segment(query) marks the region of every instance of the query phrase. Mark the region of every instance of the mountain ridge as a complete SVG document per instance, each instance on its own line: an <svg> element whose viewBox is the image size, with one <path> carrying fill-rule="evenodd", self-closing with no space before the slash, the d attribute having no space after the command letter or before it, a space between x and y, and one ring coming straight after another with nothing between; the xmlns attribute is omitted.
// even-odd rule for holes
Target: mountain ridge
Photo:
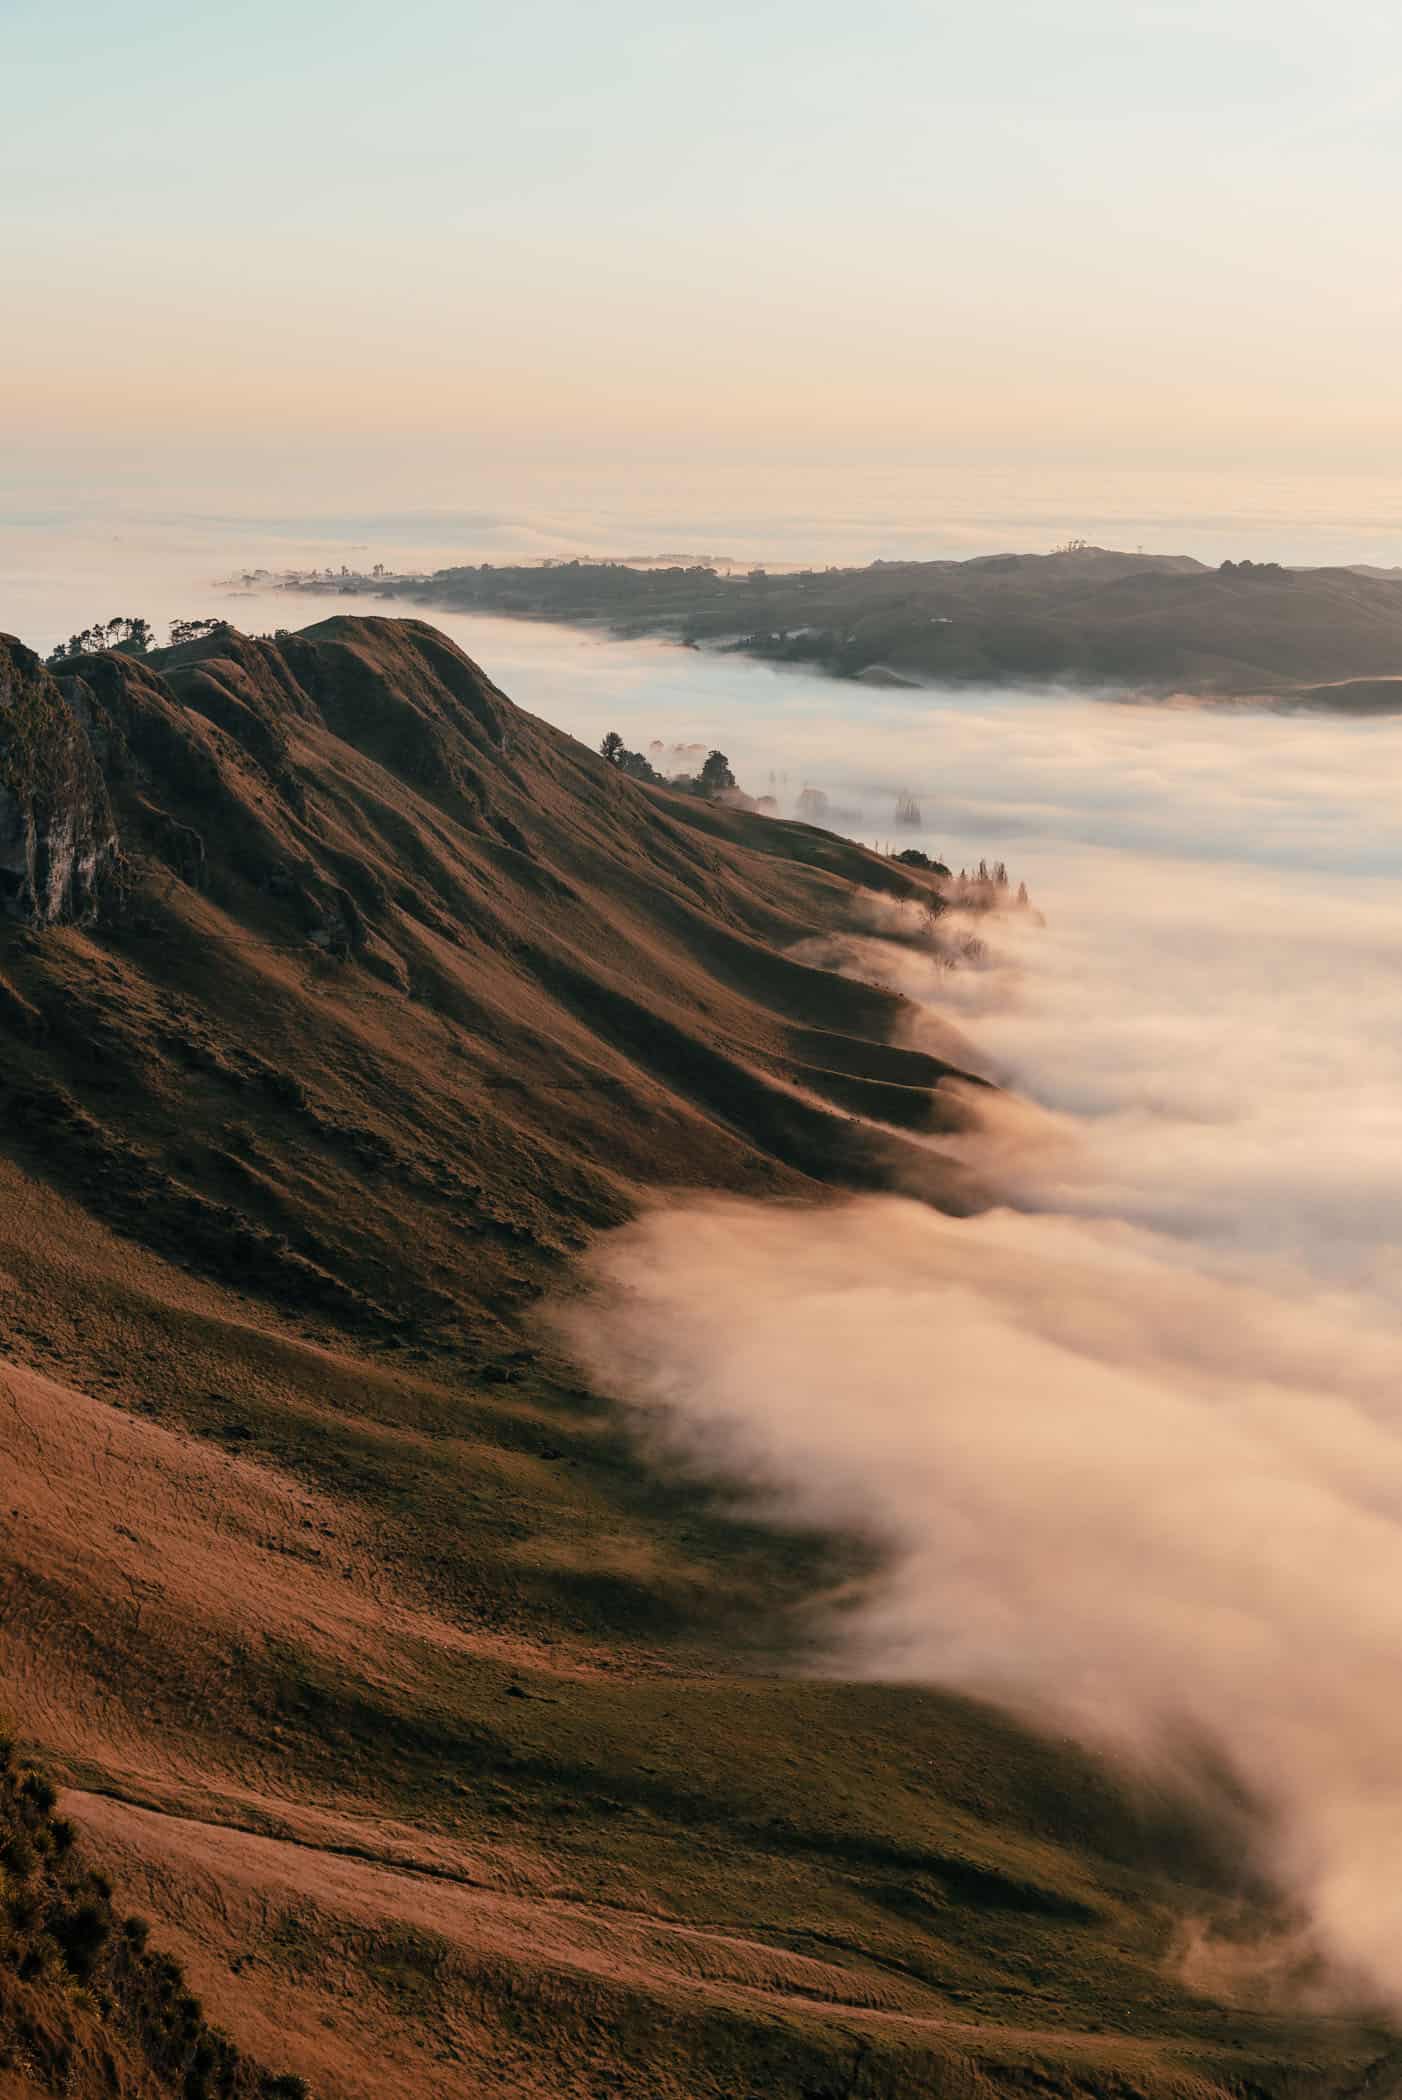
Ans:
<svg viewBox="0 0 1402 2100"><path fill-rule="evenodd" d="M1271 1899L1244 1870L1228 1792L1132 1779L969 1700L808 1675L808 1612L865 1579L870 1546L742 1520L723 1494L658 1467L608 1397L586 1389L534 1319L594 1232L698 1186L806 1203L897 1184L955 1211L979 1205L978 1185L941 1150L978 1059L953 1035L938 1058L900 1046L903 1002L787 952L885 897L937 903L934 880L826 833L638 784L517 708L447 640L417 622L337 620L273 642L222 631L147 660L106 654L45 668L9 643L5 684L72 764L19 763L0 699L5 818L25 869L56 866L79 798L103 847L88 881L15 883L0 924L0 1595L0 1680L96 1866L184 1963L194 1991L255 2059L293 2066L325 2100L521 2095L981 2100L1035 2089L1104 2100L1349 2094L1393 2045L1378 2022L1234 2007L1184 1984L1173 1951L1188 1922L1271 1921Z"/></svg>

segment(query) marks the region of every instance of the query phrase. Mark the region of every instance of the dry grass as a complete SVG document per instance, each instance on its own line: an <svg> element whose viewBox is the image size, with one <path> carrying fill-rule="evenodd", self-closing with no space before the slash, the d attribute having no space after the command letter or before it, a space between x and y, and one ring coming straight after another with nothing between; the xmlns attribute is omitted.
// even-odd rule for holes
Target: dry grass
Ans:
<svg viewBox="0 0 1402 2100"><path fill-rule="evenodd" d="M56 1791L42 1771L17 1756L12 1738L0 1735L0 2093L100 2093L137 2100L179 2094L183 2100L298 2100L306 2088L297 2074L268 2074L206 2020L201 2002L189 1992L180 1965L148 1947L149 1924L139 1916L120 1917L113 1907L111 1882L85 1865L72 1821L56 1812Z"/></svg>
<svg viewBox="0 0 1402 2100"><path fill-rule="evenodd" d="M224 637L185 652L169 687L133 665L87 664L90 701L114 727L113 793L129 856L122 908L91 930L0 936L0 1516L0 1682L122 1904L150 1915L212 2013L259 2059L295 2066L324 2100L538 2094L775 2100L1041 2092L1182 2100L1348 2094L1390 2044L1366 2024L1246 2013L1189 1993L1170 1961L1180 1924L1256 1903L1222 1838L1076 1754L963 1701L802 1678L798 1606L862 1568L859 1548L765 1532L646 1464L613 1410L549 1355L530 1316L584 1238L656 1188L720 1185L809 1199L887 1172L842 1111L791 1091L795 1072L926 1092L935 1124L942 1065L889 1050L897 1002L777 955L893 870L825 835L687 807L608 776L591 756L513 709L441 639L393 622L340 622L281 651ZM923 1151L932 1195L958 1206L975 1193ZM340 915L340 957L309 939ZM106 2090L85 2067L73 2100Z"/></svg>

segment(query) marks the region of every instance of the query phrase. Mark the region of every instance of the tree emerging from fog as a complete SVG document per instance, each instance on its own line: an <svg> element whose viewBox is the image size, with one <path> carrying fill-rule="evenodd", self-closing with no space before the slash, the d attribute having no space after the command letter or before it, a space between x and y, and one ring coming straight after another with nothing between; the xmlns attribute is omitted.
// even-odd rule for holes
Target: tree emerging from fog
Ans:
<svg viewBox="0 0 1402 2100"><path fill-rule="evenodd" d="M658 771L644 754L628 749L620 733L611 730L601 740L599 751L604 760L625 776L651 785L666 786L677 792L689 793L708 799L714 799L737 788L735 776L726 755L718 749L710 750L699 771L694 774L679 773L668 776Z"/></svg>

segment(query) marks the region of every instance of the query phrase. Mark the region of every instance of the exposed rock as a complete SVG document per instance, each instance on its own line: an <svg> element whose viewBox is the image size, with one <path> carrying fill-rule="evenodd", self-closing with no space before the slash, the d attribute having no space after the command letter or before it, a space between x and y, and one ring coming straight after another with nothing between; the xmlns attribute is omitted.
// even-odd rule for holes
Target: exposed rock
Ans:
<svg viewBox="0 0 1402 2100"><path fill-rule="evenodd" d="M85 727L40 659L15 639L0 634L0 906L7 915L41 926L90 918L97 908L103 878L116 867L118 840L106 787Z"/></svg>

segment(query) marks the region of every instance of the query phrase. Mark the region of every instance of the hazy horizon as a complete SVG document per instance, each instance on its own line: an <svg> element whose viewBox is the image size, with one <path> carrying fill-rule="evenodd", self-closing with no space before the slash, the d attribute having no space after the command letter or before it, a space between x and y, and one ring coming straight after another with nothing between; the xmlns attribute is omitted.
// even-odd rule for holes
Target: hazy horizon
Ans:
<svg viewBox="0 0 1402 2100"><path fill-rule="evenodd" d="M0 484L0 628L44 652L91 621L124 611L154 620L212 614L239 624L301 624L324 614L324 601L288 599L273 621L264 605L256 622L231 584L244 569L290 570L345 565L419 572L461 561L509 564L559 558L724 557L743 563L860 565L871 561L953 559L1012 552L1046 553L1069 537L1144 553L1187 555L1211 564L1226 559L1279 560L1293 565L1402 564L1402 497L1395 534L1385 519L1203 514L1172 522L1124 512L1095 516L1060 508L1005 516L979 511L851 511L819 521L778 510L749 516L701 505L668 507L622 490L611 505L512 505L505 490L497 508L442 507L345 514L239 512L236 508L180 510L159 501L66 500L55 491L45 504L18 505Z"/></svg>

